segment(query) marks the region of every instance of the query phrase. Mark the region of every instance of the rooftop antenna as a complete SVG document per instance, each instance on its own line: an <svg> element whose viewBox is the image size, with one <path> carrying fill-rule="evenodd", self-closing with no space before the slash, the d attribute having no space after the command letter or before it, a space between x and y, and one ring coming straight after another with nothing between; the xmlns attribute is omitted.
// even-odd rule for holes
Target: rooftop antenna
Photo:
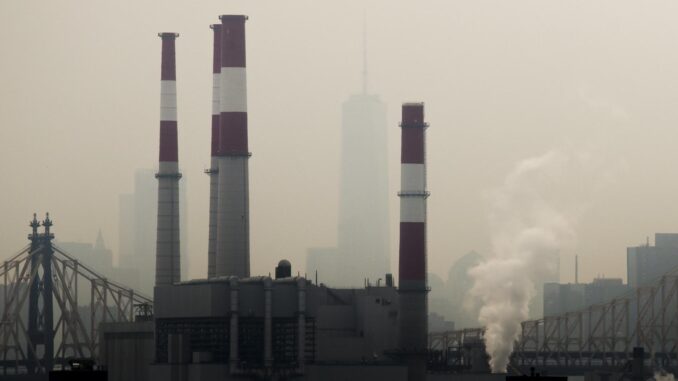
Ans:
<svg viewBox="0 0 678 381"><path fill-rule="evenodd" d="M363 60L362 83L362 93L367 95L367 52L366 21L366 13L364 10L363 17Z"/></svg>

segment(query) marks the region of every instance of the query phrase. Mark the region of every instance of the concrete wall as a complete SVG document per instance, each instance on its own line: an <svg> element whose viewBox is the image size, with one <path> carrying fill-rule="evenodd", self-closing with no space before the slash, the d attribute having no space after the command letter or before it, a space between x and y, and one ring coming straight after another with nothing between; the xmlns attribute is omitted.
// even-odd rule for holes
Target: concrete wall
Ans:
<svg viewBox="0 0 678 381"><path fill-rule="evenodd" d="M286 379L298 381L341 381L350 380L354 381L373 380L406 381L407 371L405 366L389 364L385 365L352 364L354 365L313 365L307 366L304 375L292 376ZM151 371L151 381L217 381L240 380L261 379L254 376L238 376L230 375L226 365L212 364L188 364L184 365L174 364L154 364Z"/></svg>
<svg viewBox="0 0 678 381"><path fill-rule="evenodd" d="M148 381L224 381L238 379L243 380L243 378L234 378L229 375L228 366L224 364L155 364L151 366L151 377Z"/></svg>
<svg viewBox="0 0 678 381"><path fill-rule="evenodd" d="M154 294L154 312L156 318L189 318L204 317L227 316L229 312L230 300L229 286L226 282L222 282L206 283L184 284L177 286L156 287Z"/></svg>
<svg viewBox="0 0 678 381"><path fill-rule="evenodd" d="M315 336L315 362L320 363L389 363L393 361L387 354L397 348L399 295L394 287L370 287L363 289L330 289L307 282L305 288L306 301L305 316L315 319L316 332L306 332ZM197 325L200 318L215 317L230 318L230 280L225 278L206 281L197 280L176 285L155 288L155 318L161 321L180 319L189 324L194 318ZM263 318L265 314L265 282L271 282L272 318L296 318L299 306L299 279L293 278L270 280L264 276L238 280L238 314L241 320L245 318ZM267 341L263 336L262 345Z"/></svg>
<svg viewBox="0 0 678 381"><path fill-rule="evenodd" d="M506 374L475 373L467 373L463 374L427 374L427 381L504 381L506 377Z"/></svg>
<svg viewBox="0 0 678 381"><path fill-rule="evenodd" d="M350 380L354 381L371 380L407 381L407 367L400 365L313 365L307 367L305 376L299 379L318 381L341 381Z"/></svg>
<svg viewBox="0 0 678 381"><path fill-rule="evenodd" d="M100 328L100 350L101 364L107 367L109 372L108 381L148 381L150 376L149 372L150 366L154 359L154 322L140 322L138 323L101 323Z"/></svg>
<svg viewBox="0 0 678 381"><path fill-rule="evenodd" d="M373 361L382 362L391 360L383 353L395 349L397 344L398 295L395 288L383 287L371 287L366 289L342 290L319 288L326 295L316 295L314 307L317 311L317 349L316 358L317 362L348 361L352 362ZM339 300L344 301L340 305Z"/></svg>

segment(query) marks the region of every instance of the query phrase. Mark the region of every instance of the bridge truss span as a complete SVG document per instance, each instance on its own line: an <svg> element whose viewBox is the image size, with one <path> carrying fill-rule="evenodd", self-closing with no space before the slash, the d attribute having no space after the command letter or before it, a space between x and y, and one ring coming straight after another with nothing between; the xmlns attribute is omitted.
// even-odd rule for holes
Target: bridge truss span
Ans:
<svg viewBox="0 0 678 381"><path fill-rule="evenodd" d="M137 305L147 309L153 304L151 299L131 289L108 279L74 258L52 243L54 236L50 231L52 223L48 216L40 223L35 216L30 225L34 231L28 236L31 243L16 255L2 263L0 269L3 291L3 299L0 324L0 375L27 374L46 374L51 370L65 365L69 358L90 358L96 360L99 352L99 324L103 322L134 322ZM39 225L45 228L44 233L38 233Z"/></svg>
<svg viewBox="0 0 678 381"><path fill-rule="evenodd" d="M584 309L522 322L519 336L515 343L510 366L525 373L532 367L564 372L598 369L618 370L627 367L633 355L633 347L642 347L646 356L645 363L655 369L678 371L678 268L658 278L652 283L632 290L605 303L588 306ZM433 361L445 363L449 368L469 366L473 359L472 348L484 348L482 341L484 328L477 328L451 332L433 333L429 335L429 347Z"/></svg>

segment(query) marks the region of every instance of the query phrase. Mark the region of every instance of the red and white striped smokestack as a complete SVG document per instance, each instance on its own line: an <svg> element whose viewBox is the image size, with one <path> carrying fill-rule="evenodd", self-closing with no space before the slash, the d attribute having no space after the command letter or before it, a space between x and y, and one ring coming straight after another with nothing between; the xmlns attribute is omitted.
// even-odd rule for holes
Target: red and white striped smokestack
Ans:
<svg viewBox="0 0 678 381"><path fill-rule="evenodd" d="M250 276L249 239L249 212L248 161L250 154L248 150L246 69L245 40L245 22L248 18L243 15L224 15L220 17L222 23L221 46L220 95L220 120L218 154L218 197L217 220L216 276L234 275L240 277Z"/></svg>
<svg viewBox="0 0 678 381"><path fill-rule="evenodd" d="M399 346L405 356L408 367L408 380L426 380L428 321L426 266L426 199L429 194L426 189L425 144L425 130L428 125L424 121L424 103L405 103L402 107L401 175L400 210L401 219L400 226L399 276L400 312Z"/></svg>
<svg viewBox="0 0 678 381"><path fill-rule="evenodd" d="M211 134L211 164L209 172L210 180L209 222L208 253L208 278L213 278L216 273L217 224L218 190L218 155L219 139L220 117L220 99L221 45L221 24L215 24L210 26L213 31L213 76L212 99Z"/></svg>
<svg viewBox="0 0 678 381"><path fill-rule="evenodd" d="M161 84L160 124L159 168L156 178L158 178L158 204L157 227L156 262L156 286L170 285L180 280L180 241L179 218L179 188L178 183L181 176L178 167L177 116L176 81L175 54L175 41L179 34L173 33L159 33L162 41Z"/></svg>

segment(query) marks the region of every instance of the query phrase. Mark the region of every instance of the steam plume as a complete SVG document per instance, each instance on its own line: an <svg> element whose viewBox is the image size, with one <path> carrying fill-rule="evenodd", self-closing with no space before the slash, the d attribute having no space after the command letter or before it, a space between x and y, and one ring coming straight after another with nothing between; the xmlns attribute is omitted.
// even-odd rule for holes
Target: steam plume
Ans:
<svg viewBox="0 0 678 381"><path fill-rule="evenodd" d="M553 151L541 156L522 161L509 173L500 189L490 194L491 206L490 225L492 233L492 256L468 272L475 283L469 295L480 304L479 321L486 329L484 338L487 352L490 357L490 365L493 372L505 372L515 343L520 334L521 322L527 320L530 300L535 296L538 280L543 279L549 275L557 277L559 251L574 243L575 236L572 226L574 209L567 206L567 187L562 184L572 170L585 165L582 158Z"/></svg>
<svg viewBox="0 0 678 381"><path fill-rule="evenodd" d="M654 380L659 381L675 381L675 379L674 375L663 370L659 371L654 372Z"/></svg>

